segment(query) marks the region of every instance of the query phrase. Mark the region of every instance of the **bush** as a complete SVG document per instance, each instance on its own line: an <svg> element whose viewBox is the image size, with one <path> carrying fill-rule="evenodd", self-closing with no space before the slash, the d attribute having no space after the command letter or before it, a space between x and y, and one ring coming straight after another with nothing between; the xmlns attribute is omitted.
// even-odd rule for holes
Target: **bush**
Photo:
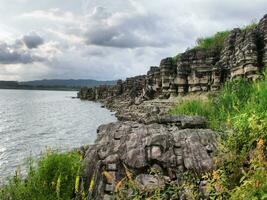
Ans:
<svg viewBox="0 0 267 200"><path fill-rule="evenodd" d="M42 156L42 158L36 163L30 161L28 165L28 173L26 179L17 173L14 177L10 179L8 183L0 188L0 199L3 200L64 200L73 199L75 196L75 183L80 171L81 162L79 154L75 152L69 153L51 153L51 152Z"/></svg>

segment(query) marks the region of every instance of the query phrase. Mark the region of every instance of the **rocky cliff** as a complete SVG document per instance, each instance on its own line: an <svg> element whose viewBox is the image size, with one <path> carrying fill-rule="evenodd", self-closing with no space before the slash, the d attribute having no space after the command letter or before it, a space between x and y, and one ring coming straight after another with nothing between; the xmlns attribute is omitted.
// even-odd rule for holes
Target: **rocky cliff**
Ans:
<svg viewBox="0 0 267 200"><path fill-rule="evenodd" d="M200 92L215 91L219 89L225 81L242 77L251 80L259 79L267 63L267 14L257 26L247 29L235 29L231 31L225 40L222 47L208 49L196 48L186 51L175 58L166 58L161 61L159 67L152 66L146 75L128 78L124 81L119 80L115 86L103 86L92 88L82 88L78 95L82 99L103 101L106 106L117 111L118 122L100 126L95 144L88 147L84 154L85 158L84 163L83 183L85 188L89 188L87 199L112 199L118 185L131 174L135 186L141 191L147 191L161 189L170 184L183 185L183 174L189 171L199 174L213 169L214 165L212 157L216 147L217 133L207 128L205 119L201 117L175 116L169 116L167 111L173 104L170 97L188 94L193 95ZM205 195L205 182L199 180L197 184L200 192L204 195L202 199L210 199ZM127 189L125 199L133 199L131 188ZM177 199L190 199L182 192ZM150 173L156 169L157 173Z"/></svg>
<svg viewBox="0 0 267 200"><path fill-rule="evenodd" d="M120 96L130 99L140 97L145 100L158 97L163 98L201 91L211 91L218 90L225 81L239 77L243 77L252 80L258 79L263 69L267 64L267 14L260 21L256 27L242 30L238 28L231 31L229 35L225 40L222 48L203 49L199 48L195 48L187 51L179 55L176 59L170 58L166 58L161 61L159 67L153 66L147 73L147 75L128 78L125 81L119 80L115 86L103 86L92 88L83 88L79 93L80 99L97 100L109 99Z"/></svg>

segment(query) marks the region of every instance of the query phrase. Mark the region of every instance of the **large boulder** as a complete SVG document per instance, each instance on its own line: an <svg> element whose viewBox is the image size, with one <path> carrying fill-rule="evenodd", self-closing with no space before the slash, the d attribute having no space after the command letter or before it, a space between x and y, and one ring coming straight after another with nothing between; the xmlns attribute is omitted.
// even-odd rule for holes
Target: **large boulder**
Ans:
<svg viewBox="0 0 267 200"><path fill-rule="evenodd" d="M191 129L189 128L183 129L183 127L194 127L201 122L200 118L193 119L184 117L180 118L173 118L169 117L164 119L161 123L143 124L136 122L118 122L100 126L98 130L98 137L95 144L89 147L86 153L84 163L85 166L84 175L85 188L89 188L91 181L94 185L88 197L90 199L101 199L106 198L114 192L115 185L126 176L125 168L129 169L136 177L136 181L141 188L152 188L155 186L163 187L164 181L160 181L155 177L148 175L151 167L156 166L161 171L162 175L169 178L169 180L177 180L185 171L190 170L197 172L202 172L210 170L213 168L212 154L216 146L216 133L208 129ZM182 120L186 121L187 126L182 126ZM106 172L110 178L103 176ZM151 184L147 183L151 180Z"/></svg>

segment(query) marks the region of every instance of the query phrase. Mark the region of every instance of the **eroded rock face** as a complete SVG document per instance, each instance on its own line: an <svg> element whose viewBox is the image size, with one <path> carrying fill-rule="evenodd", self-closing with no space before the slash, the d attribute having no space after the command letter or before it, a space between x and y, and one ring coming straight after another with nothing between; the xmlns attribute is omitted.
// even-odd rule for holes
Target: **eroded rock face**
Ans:
<svg viewBox="0 0 267 200"><path fill-rule="evenodd" d="M254 80L258 78L260 69L259 57L260 55L258 49L258 38L260 38L259 33L257 28L253 29L247 30L234 29L230 34L225 43L223 51L221 55L220 64L224 70L228 72L228 78L233 79L240 77L245 77Z"/></svg>
<svg viewBox="0 0 267 200"><path fill-rule="evenodd" d="M183 94L191 92L209 91L213 83L212 81L214 78L212 72L216 65L219 59L220 51L219 49L205 50L197 49L193 49L188 51L181 55L180 59L178 59L177 68L176 84L178 85L178 93Z"/></svg>
<svg viewBox="0 0 267 200"><path fill-rule="evenodd" d="M147 125L136 122L118 122L100 126L98 130L98 136L95 145L90 146L85 155L85 170L84 175L85 187L88 188L92 179L94 179L94 187L89 195L88 199L101 199L106 198L114 192L115 184L125 177L125 166L136 176L136 180L141 188L149 187L150 189L157 185L163 186L165 182L154 177L149 176L148 171L150 168L156 165L158 169L167 180L178 180L180 176L184 171L189 170L200 172L211 170L213 167L212 154L215 149L216 143L216 133L208 129L203 129L206 123L199 118L185 118L187 117L177 118L167 117L159 123L155 123ZM197 129L182 129L182 123L188 124ZM109 173L112 178L107 179L103 174L104 171ZM148 184L149 180L153 182Z"/></svg>
<svg viewBox="0 0 267 200"><path fill-rule="evenodd" d="M267 64L267 13L260 21L258 26L259 34L260 32L260 37L258 42L260 46L260 48L262 51L261 57L262 61L262 63L265 67Z"/></svg>

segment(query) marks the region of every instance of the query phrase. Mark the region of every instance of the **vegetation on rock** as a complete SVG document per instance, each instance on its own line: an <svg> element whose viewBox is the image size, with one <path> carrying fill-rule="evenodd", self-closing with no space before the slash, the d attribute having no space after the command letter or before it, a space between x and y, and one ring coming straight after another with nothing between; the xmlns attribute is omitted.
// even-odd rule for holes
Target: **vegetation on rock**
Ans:
<svg viewBox="0 0 267 200"><path fill-rule="evenodd" d="M231 31L224 31L222 32L218 32L214 35L209 37L203 38L198 38L196 44L197 44L195 48L198 49L207 49L222 48L224 43L224 40L229 36L230 32Z"/></svg>
<svg viewBox="0 0 267 200"><path fill-rule="evenodd" d="M200 177L194 173L189 172L184 174L180 177L183 181L182 185L175 182L173 182L165 185L163 188L159 187L155 187L154 189L146 189L144 190L139 188L137 183L133 179L132 177L125 177L125 179L116 186L116 192L113 199L124 200L141 200L145 199L148 200L175 199L179 199L183 196L192 199L201 199L205 197L199 192L198 184L200 181ZM154 175L160 179L165 179L162 175L155 173Z"/></svg>

